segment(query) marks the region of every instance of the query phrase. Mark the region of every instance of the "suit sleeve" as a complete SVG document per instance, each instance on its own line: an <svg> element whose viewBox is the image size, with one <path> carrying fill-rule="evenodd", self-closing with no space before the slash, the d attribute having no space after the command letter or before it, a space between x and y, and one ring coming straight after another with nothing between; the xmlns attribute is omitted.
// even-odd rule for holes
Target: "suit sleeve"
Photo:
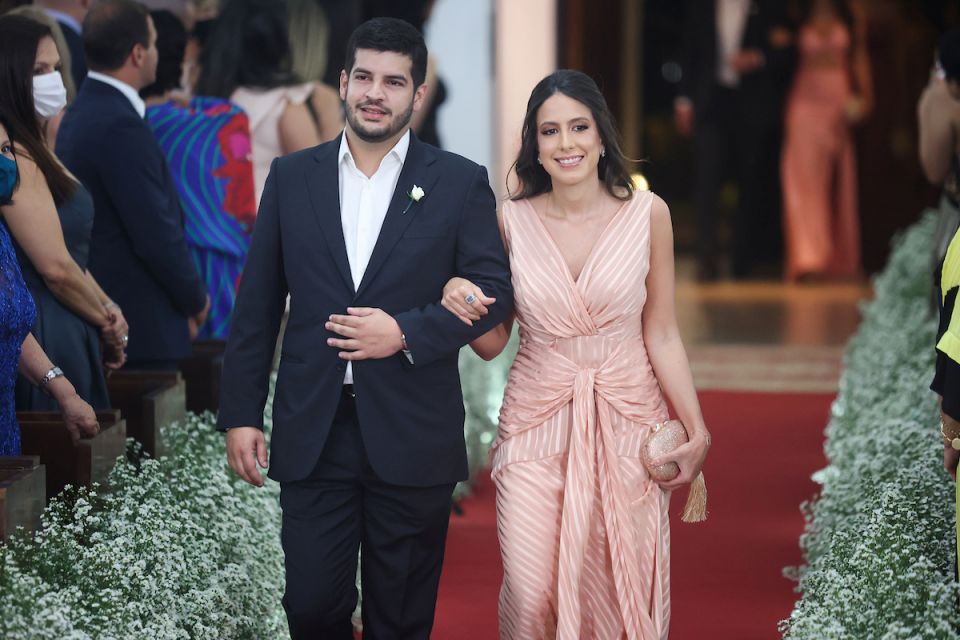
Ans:
<svg viewBox="0 0 960 640"><path fill-rule="evenodd" d="M693 101L694 94L695 78L698 71L698 40L696 30L696 0L686 0L681 28L680 49L678 58L681 69L681 73L676 97Z"/></svg>
<svg viewBox="0 0 960 640"><path fill-rule="evenodd" d="M110 143L113 151L109 157L112 162L103 167L104 185L117 212L120 222L130 238L134 251L180 312L187 316L198 314L205 305L207 292L187 247L183 229L182 212L177 199L173 207L168 206L170 195L167 190L165 159L147 126L122 127Z"/></svg>
<svg viewBox="0 0 960 640"><path fill-rule="evenodd" d="M484 167L478 167L465 198L458 227L455 274L472 281L488 296L498 299L489 309L489 314L471 327L465 324L444 308L439 302L398 314L395 318L406 338L415 366L421 366L450 355L504 321L513 307L513 294L508 263L500 235L496 215L496 204Z"/></svg>
<svg viewBox="0 0 960 640"><path fill-rule="evenodd" d="M273 160L263 193L250 248L238 291L230 333L225 353L221 386L221 397L217 428L222 431L239 426L254 426L263 429L263 411L267 398L271 366L288 289L283 263L278 202L277 175L278 159Z"/></svg>

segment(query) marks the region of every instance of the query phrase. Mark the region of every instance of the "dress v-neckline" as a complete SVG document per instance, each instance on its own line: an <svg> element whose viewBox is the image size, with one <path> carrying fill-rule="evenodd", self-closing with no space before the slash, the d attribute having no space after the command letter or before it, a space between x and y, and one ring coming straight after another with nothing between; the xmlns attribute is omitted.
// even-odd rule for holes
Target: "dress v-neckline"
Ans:
<svg viewBox="0 0 960 640"><path fill-rule="evenodd" d="M602 245L609 231L618 220L623 212L636 196L635 192L631 198L623 202L614 213L601 232L590 249L586 259L577 277L574 276L567 260L556 241L530 200L526 199L526 203L530 208L537 223L544 234L550 246L560 260L563 272L574 289L578 289L580 282L587 271L592 265L597 248Z"/></svg>

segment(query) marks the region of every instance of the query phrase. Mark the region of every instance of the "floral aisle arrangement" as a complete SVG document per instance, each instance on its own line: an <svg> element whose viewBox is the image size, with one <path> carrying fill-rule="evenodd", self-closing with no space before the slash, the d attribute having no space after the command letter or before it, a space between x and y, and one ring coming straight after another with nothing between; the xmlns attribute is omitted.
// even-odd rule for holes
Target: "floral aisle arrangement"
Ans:
<svg viewBox="0 0 960 640"><path fill-rule="evenodd" d="M930 312L931 280L930 249L935 217L929 215L897 239L886 269L875 281L875 299L863 306L861 326L847 348L839 392L826 431L826 452L830 465L813 476L822 487L819 497L803 506L808 524L800 542L807 564L794 571L801 596L789 618L780 625L785 638L817 640L828 638L874 639L959 639L960 615L957 605L958 590L954 572L953 489L943 467L935 396L928 388L934 365L935 314Z"/></svg>
<svg viewBox="0 0 960 640"><path fill-rule="evenodd" d="M168 455L157 460L143 459L136 466L121 458L104 487L69 489L51 501L43 516L42 530L33 538L16 537L0 549L0 637L5 640L166 639L280 639L289 637L280 601L284 575L280 545L279 484L272 482L257 490L238 479L226 465L222 434L216 432L214 416L189 414L186 421L163 428ZM460 358L467 415L465 432L472 475L483 468L494 435L503 389L516 346L516 336L505 354L487 364L465 349ZM271 426L272 388L264 423L268 434ZM468 491L467 483L457 488L460 496Z"/></svg>
<svg viewBox="0 0 960 640"><path fill-rule="evenodd" d="M43 529L34 539L16 538L0 550L0 637L8 640L123 639L276 639L289 637L280 604L284 576L279 538L280 519L279 486L271 481L258 490L240 481L226 466L222 434L215 432L213 416L207 413L167 427L163 433L171 454L158 460L142 460L137 468L121 458L105 487L68 491L51 501L43 517Z"/></svg>

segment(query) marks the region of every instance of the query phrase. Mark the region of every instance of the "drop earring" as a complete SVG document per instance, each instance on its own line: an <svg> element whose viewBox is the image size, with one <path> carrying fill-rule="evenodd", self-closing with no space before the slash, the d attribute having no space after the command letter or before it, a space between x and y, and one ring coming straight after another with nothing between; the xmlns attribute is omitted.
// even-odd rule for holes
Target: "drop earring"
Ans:
<svg viewBox="0 0 960 640"><path fill-rule="evenodd" d="M542 162L540 158L538 156L536 160L538 165L542 165Z"/></svg>
<svg viewBox="0 0 960 640"><path fill-rule="evenodd" d="M605 148L602 148L600 154L601 158L605 158L606 153Z"/></svg>

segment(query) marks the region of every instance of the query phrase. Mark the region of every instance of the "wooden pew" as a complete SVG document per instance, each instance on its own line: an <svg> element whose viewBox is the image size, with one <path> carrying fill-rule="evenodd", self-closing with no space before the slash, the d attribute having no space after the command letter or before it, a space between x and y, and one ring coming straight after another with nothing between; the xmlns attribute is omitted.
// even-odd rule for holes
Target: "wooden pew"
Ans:
<svg viewBox="0 0 960 640"><path fill-rule="evenodd" d="M127 435L142 443L145 452L155 458L163 455L164 449L160 432L161 427L171 422L185 419L186 410L185 385L179 372L140 371L125 371L121 370L110 375L107 380L108 391L112 406L120 410L127 423Z"/></svg>
<svg viewBox="0 0 960 640"><path fill-rule="evenodd" d="M117 410L97 411L97 418L100 425L100 433L90 438L83 438L74 445L59 413L51 412L17 412L17 419L20 425L22 450L23 454L37 456L46 468L46 494L48 498L56 495L67 485L88 486L94 482L105 482L117 459L126 453L126 423Z"/></svg>
<svg viewBox="0 0 960 640"><path fill-rule="evenodd" d="M6 542L19 526L31 533L39 529L41 513L46 503L46 483L45 466L41 464L38 456L9 456L0 458L0 542Z"/></svg>
<svg viewBox="0 0 960 640"><path fill-rule="evenodd" d="M180 361L179 367L186 386L186 404L187 410L196 413L201 413L208 410L215 413L219 410L220 381L222 374L224 352L226 343L217 339L193 342L193 352L190 358Z"/></svg>

